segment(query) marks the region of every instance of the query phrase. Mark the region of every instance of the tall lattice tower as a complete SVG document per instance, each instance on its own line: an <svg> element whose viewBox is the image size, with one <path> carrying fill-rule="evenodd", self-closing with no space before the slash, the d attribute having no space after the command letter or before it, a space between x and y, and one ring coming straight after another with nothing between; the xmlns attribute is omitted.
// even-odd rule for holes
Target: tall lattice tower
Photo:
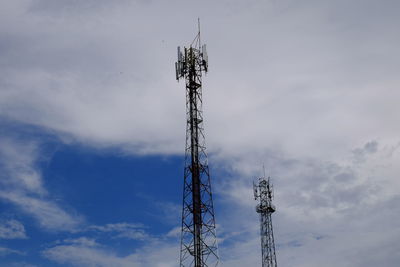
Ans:
<svg viewBox="0 0 400 267"><path fill-rule="evenodd" d="M186 106L187 120L183 197L182 223L181 236L180 261L180 266L190 267L217 266L219 259L217 249L216 229L210 178L207 158L205 147L202 107L202 73L208 71L208 59L206 51L206 46L201 44L200 35L200 25L198 34L188 48L184 47L183 52L178 46L178 60L175 64L176 68L176 76L177 80L184 78L186 82Z"/></svg>
<svg viewBox="0 0 400 267"><path fill-rule="evenodd" d="M272 223L271 215L276 209L272 203L273 195L273 190L272 185L270 182L270 176L266 180L265 175L259 179L258 185L253 184L255 200L259 200L259 204L256 206L256 210L260 215L260 230L261 238L262 260L262 267L276 267L277 265L275 249L273 230Z"/></svg>

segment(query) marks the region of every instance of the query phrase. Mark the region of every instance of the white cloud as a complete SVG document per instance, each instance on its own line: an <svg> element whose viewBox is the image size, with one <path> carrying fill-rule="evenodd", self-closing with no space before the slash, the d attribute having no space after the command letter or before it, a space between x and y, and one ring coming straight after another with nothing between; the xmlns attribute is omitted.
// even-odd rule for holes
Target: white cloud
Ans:
<svg viewBox="0 0 400 267"><path fill-rule="evenodd" d="M133 265L134 262L124 258L120 258L114 254L105 249L89 247L80 245L61 245L48 249L43 252L43 255L47 258L62 264L68 263L74 266L103 266L116 267Z"/></svg>
<svg viewBox="0 0 400 267"><path fill-rule="evenodd" d="M116 223L114 224L107 224L103 226L95 225L90 226L88 229L91 230L95 230L101 232L103 232L116 233L115 238L123 238L137 240L145 240L149 241L153 238L143 229L145 227L141 224L125 223Z"/></svg>
<svg viewBox="0 0 400 267"><path fill-rule="evenodd" d="M40 172L35 167L35 162L40 156L37 150L38 150L37 144L33 142L25 142L10 138L4 138L4 135L0 140L0 144L1 148L0 153L0 157L2 160L1 166L3 170L3 173L1 181L5 186L13 188L18 188L21 190L28 192L33 192L39 195L45 195L46 191L43 187L43 183Z"/></svg>
<svg viewBox="0 0 400 267"><path fill-rule="evenodd" d="M95 239L84 237L80 237L78 238L71 238L63 240L63 242L57 242L60 243L75 245L86 247L97 247L101 245L97 243Z"/></svg>
<svg viewBox="0 0 400 267"><path fill-rule="evenodd" d="M85 238L80 238L76 240L66 240L65 243L47 249L42 252L43 256L58 263L65 264L70 264L74 266L93 266L116 267L141 266L168 267L176 266L177 262L176 253L178 249L175 244L176 242L172 244L168 242L154 241L150 241L141 249L130 254L122 256L114 252L112 248L100 245L92 240Z"/></svg>
<svg viewBox="0 0 400 267"><path fill-rule="evenodd" d="M25 231L24 225L18 221L16 220L6 220L8 221L4 221L0 222L0 239L23 239L27 238Z"/></svg>
<svg viewBox="0 0 400 267"><path fill-rule="evenodd" d="M10 202L15 205L21 210L25 213L34 217L43 228L54 231L76 231L83 222L83 218L79 215L71 212L68 212L62 208L50 199L43 199L36 197L27 196L27 195L16 192L8 192L0 191L0 198Z"/></svg>
<svg viewBox="0 0 400 267"><path fill-rule="evenodd" d="M4 247L0 247L0 256L5 256L9 254L15 254L24 255L24 253L20 251L11 249L9 248Z"/></svg>
<svg viewBox="0 0 400 267"><path fill-rule="evenodd" d="M1 166L2 171L0 183L2 187L0 190L0 198L4 201L11 203L27 214L35 218L42 227L49 230L65 230L69 231L76 230L79 225L83 223L83 217L77 214L72 211L68 211L55 202L45 188L41 174L36 164L40 159L39 147L37 143L30 141L24 141L8 138L0 138L0 144L1 148L0 152Z"/></svg>

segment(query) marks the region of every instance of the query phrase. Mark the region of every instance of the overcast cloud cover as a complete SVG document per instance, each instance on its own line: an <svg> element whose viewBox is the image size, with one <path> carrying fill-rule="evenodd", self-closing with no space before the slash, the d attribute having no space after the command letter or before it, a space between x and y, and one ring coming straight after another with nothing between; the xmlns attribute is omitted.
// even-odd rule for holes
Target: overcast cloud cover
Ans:
<svg viewBox="0 0 400 267"><path fill-rule="evenodd" d="M177 46L188 45L195 36L197 18L201 17L203 42L207 43L210 63L203 90L206 140L215 192L220 253L222 266L260 266L259 225L251 190L252 179L260 175L263 163L274 184L277 210L273 218L279 266L329 267L334 266L397 266L400 261L400 202L398 174L400 170L400 107L399 0L303 0L198 1L120 0L8 0L0 3L0 209L0 266L178 266L180 201L163 201L163 195L137 195L144 207L150 202L154 210L165 212L151 221L131 221L128 216L120 221L97 221L80 205L64 197L67 193L54 182L68 171L60 172L57 177L45 176L59 150L69 148L85 164L93 164L79 156L82 149L90 154L137 160L150 157L155 165L183 155L185 135L185 104L184 83L176 83L174 65ZM181 188L181 177L163 177ZM150 227L158 220L161 215L168 227ZM115 201L113 206L123 205L129 197L121 194L121 202ZM87 182L94 175L87 171Z"/></svg>

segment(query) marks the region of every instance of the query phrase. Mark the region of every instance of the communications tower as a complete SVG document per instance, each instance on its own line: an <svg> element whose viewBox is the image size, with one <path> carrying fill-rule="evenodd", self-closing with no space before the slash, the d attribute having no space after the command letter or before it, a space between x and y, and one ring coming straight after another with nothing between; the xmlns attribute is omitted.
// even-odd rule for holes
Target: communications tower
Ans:
<svg viewBox="0 0 400 267"><path fill-rule="evenodd" d="M187 120L184 177L183 198L182 221L180 255L180 267L190 267L217 266L219 260L217 249L216 229L210 178L207 158L205 147L202 107L202 73L208 72L208 59L206 50L206 46L201 44L200 35L200 22L198 33L190 45L182 50L178 46L178 61L175 63L177 80L184 79L186 83L186 118Z"/></svg>
<svg viewBox="0 0 400 267"><path fill-rule="evenodd" d="M262 262L262 267L276 267L277 265L273 232L272 222L271 215L275 212L276 208L272 203L273 195L273 190L272 185L270 182L270 176L266 180L265 175L260 178L258 184L253 183L254 195L255 200L259 200L259 204L256 206L256 210L260 215L260 228L261 240Z"/></svg>

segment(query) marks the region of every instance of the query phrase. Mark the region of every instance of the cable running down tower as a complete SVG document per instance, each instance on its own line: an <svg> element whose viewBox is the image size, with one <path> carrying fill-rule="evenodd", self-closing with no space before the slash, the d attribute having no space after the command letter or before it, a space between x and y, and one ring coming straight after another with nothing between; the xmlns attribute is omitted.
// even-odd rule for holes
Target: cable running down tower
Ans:
<svg viewBox="0 0 400 267"><path fill-rule="evenodd" d="M208 59L206 50L206 46L201 44L200 35L200 25L198 34L188 48L184 47L183 52L178 46L178 60L175 64L176 70L176 80L185 79L186 85L186 116L187 120L185 157L184 178L183 198L182 221L180 255L180 267L213 267L218 265L219 257L218 258L215 220L209 171L205 145L202 108L202 73L208 71Z"/></svg>
<svg viewBox="0 0 400 267"><path fill-rule="evenodd" d="M272 223L271 215L276 209L272 203L273 195L273 190L272 185L270 182L270 176L266 180L265 175L260 178L258 185L253 183L254 195L255 200L259 200L259 204L256 206L256 210L260 215L260 229L261 239L262 261L262 267L277 267L274 239Z"/></svg>

